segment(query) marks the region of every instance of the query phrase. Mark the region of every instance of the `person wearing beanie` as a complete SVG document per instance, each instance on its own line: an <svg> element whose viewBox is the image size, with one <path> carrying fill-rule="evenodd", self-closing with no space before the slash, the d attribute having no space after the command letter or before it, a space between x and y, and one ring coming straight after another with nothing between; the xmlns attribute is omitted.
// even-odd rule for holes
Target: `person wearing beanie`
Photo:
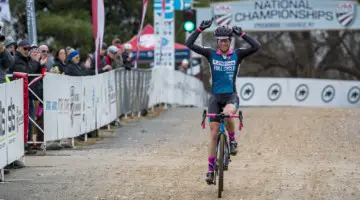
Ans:
<svg viewBox="0 0 360 200"><path fill-rule="evenodd" d="M89 73L88 69L82 66L80 66L80 52L72 48L68 48L66 49L68 54L67 55L68 64L65 70L65 74L71 76L84 76L89 75Z"/></svg>
<svg viewBox="0 0 360 200"><path fill-rule="evenodd" d="M103 57L106 61L108 66L109 65L110 65L112 69L117 69L121 67L122 65L122 58L119 58L119 49L117 47L112 45L112 46L109 47L107 51L107 55ZM107 70L110 71L110 70L111 69Z"/></svg>
<svg viewBox="0 0 360 200"><path fill-rule="evenodd" d="M16 55L15 54L16 47L17 45L16 41L15 41L10 37L8 38L6 38L5 43L5 47L12 56Z"/></svg>

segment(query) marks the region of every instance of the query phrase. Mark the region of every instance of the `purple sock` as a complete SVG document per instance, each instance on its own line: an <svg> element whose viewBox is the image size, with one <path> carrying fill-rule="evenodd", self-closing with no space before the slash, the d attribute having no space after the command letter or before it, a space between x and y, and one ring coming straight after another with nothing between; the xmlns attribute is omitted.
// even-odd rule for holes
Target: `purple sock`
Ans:
<svg viewBox="0 0 360 200"><path fill-rule="evenodd" d="M208 159L209 164L208 165L208 171L214 171L215 158L217 158L213 156L209 156Z"/></svg>
<svg viewBox="0 0 360 200"><path fill-rule="evenodd" d="M229 137L229 141L231 142L235 141L235 132L230 132L228 133Z"/></svg>

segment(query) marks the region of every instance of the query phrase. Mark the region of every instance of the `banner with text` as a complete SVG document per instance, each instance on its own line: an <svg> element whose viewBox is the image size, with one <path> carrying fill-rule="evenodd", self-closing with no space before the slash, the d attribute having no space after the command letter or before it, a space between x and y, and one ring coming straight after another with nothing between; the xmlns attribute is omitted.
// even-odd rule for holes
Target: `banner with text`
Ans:
<svg viewBox="0 0 360 200"><path fill-rule="evenodd" d="M355 29L360 29L360 13L357 11L360 7L356 1L318 0L258 0L256 1L226 2L227 3L215 3L211 4L211 8L199 9L197 13L197 24L200 24L202 20L207 20L214 16L216 19L214 25L205 31L212 31L219 25L240 26L246 31L278 31L283 30L292 31L321 29L326 30Z"/></svg>
<svg viewBox="0 0 360 200"><path fill-rule="evenodd" d="M174 70L175 66L175 23L174 0L154 0L154 27L155 31L154 36L155 40L154 61L154 67L168 67Z"/></svg>

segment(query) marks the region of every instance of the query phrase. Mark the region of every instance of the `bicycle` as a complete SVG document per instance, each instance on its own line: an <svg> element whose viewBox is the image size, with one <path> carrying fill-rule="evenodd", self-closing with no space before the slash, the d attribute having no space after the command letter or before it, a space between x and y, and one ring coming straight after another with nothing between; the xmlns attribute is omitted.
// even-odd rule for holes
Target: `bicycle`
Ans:
<svg viewBox="0 0 360 200"><path fill-rule="evenodd" d="M228 171L228 166L231 161L230 157L229 142L227 138L227 134L225 134L225 121L224 123L225 118L236 118L240 119L239 130L242 130L243 126L243 124L242 119L243 121L242 111L239 111L239 115L230 115L222 113L218 114L210 113L208 115L206 110L204 110L203 115L203 119L201 123L203 129L205 129L205 121L206 117L220 117L220 129L217 135L216 152L216 159L214 167L215 174L213 182L215 186L216 184L216 178L217 176L219 180L218 189L218 198L221 198L224 182L224 171Z"/></svg>

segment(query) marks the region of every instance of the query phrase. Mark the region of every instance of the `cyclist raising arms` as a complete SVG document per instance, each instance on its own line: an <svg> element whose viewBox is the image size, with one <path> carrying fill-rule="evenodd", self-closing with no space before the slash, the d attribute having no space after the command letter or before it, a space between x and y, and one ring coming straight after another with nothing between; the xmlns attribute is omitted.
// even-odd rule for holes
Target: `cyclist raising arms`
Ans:
<svg viewBox="0 0 360 200"><path fill-rule="evenodd" d="M212 19L203 21L196 31L192 33L186 42L186 46L193 51L206 57L210 64L212 79L212 89L209 100L208 113L218 113L223 112L227 114L234 114L237 112L239 104L239 98L236 91L236 78L242 59L258 51L261 45L256 40L245 34L240 27L235 26L231 28L224 26L219 27L213 32L217 40L218 50L213 49L196 45L194 43L200 33L211 26L214 18ZM217 118L210 118L210 132L211 132L208 156L208 171L206 174L206 181L209 185L213 183L214 175L214 166L216 155L216 136L220 127L220 120ZM227 119L226 123L230 142L230 151L231 155L237 155L237 143L235 139L235 125L233 119ZM243 38L251 47L244 49L237 49L234 51L230 48L231 38L234 34Z"/></svg>

